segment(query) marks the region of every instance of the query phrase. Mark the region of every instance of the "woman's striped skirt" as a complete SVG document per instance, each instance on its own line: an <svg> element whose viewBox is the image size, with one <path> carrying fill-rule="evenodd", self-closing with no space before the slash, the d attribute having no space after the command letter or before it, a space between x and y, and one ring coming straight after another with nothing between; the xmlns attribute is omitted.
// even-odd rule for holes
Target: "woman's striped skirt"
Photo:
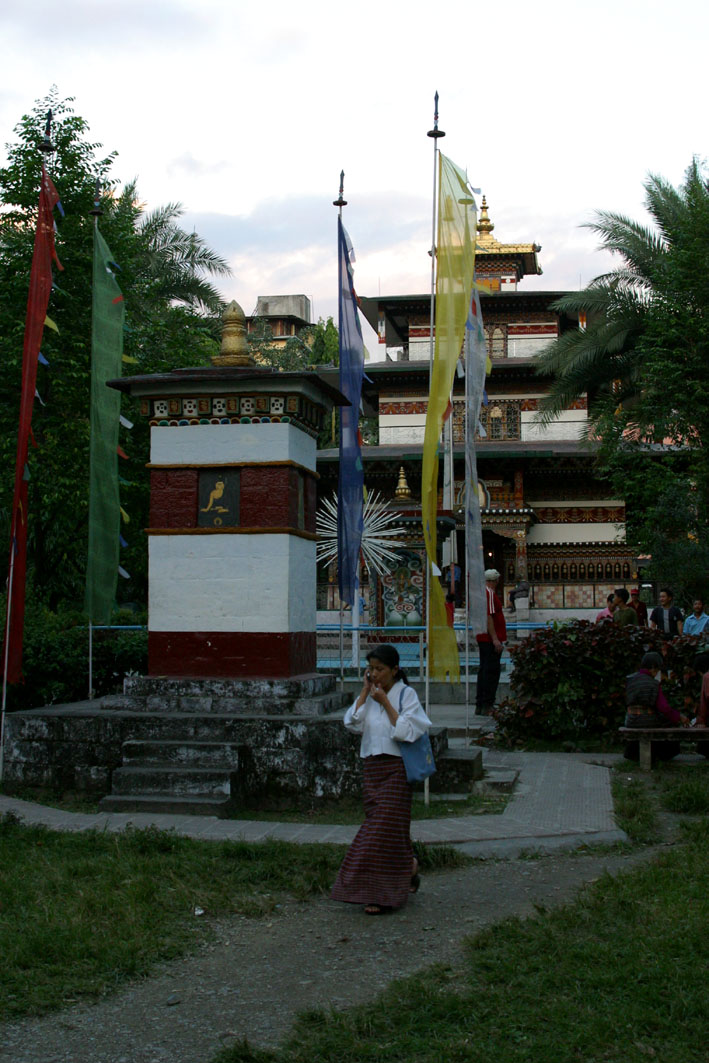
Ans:
<svg viewBox="0 0 709 1063"><path fill-rule="evenodd" d="M344 858L331 894L333 899L345 902L396 908L402 907L408 900L412 874L413 852L410 837L410 828L412 789L406 778L405 769L401 757L383 754L364 758L364 798L365 820Z"/></svg>

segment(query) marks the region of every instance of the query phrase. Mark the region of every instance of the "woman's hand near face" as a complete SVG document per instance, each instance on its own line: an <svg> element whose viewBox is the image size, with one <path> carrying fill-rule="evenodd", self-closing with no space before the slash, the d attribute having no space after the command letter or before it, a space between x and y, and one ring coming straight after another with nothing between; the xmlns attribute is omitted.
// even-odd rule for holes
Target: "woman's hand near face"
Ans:
<svg viewBox="0 0 709 1063"><path fill-rule="evenodd" d="M364 676L362 689L357 700L357 708L361 707L364 703L369 695L373 693L373 685L369 669L367 669Z"/></svg>
<svg viewBox="0 0 709 1063"><path fill-rule="evenodd" d="M372 683L369 693L372 698L379 704L383 706L388 702L387 692L385 691L383 686Z"/></svg>

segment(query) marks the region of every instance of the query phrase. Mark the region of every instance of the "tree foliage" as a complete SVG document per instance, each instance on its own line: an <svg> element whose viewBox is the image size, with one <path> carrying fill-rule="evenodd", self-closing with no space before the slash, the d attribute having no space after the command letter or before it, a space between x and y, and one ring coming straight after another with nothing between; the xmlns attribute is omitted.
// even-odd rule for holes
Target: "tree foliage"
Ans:
<svg viewBox="0 0 709 1063"><path fill-rule="evenodd" d="M618 268L596 279L583 291L568 294L554 305L559 311L587 314L587 327L566 332L537 358L537 372L551 377L550 395L542 404L542 419L548 423L580 395L588 394L590 430L601 443L600 463L616 494L626 500L628 538L653 559L647 575L679 586L689 597L706 587L709 533L709 185L696 158L687 170L683 184L678 190L656 174L645 183L646 205L653 224L647 227L621 215L601 211L590 227L601 237L601 246L619 258Z"/></svg>
<svg viewBox="0 0 709 1063"><path fill-rule="evenodd" d="M101 182L99 226L120 268L118 278L126 304L124 355L131 359L123 374L166 371L180 366L207 364L211 353L219 347L221 299L208 278L228 274L229 267L197 234L184 232L179 225L182 208L173 203L146 214L133 180L120 189L110 173L117 153L102 154L101 145L89 140L87 122L73 112L72 99L60 100L55 90L15 127L16 140L8 146L8 165L0 171L0 356L4 367L0 385L0 454L8 473L0 486L0 507L8 529L16 444L24 326L42 160L38 149L49 107L54 114L51 138L55 149L47 165L60 197L65 216L57 216L57 252L65 270L57 274L48 312L59 332L45 329L42 352L49 365L40 365L33 421L34 447L30 454L28 562L33 593L49 605L82 602L86 560L88 501L88 469L93 209L97 178ZM142 530L147 523L148 487L143 468L148 456L148 429L129 399L124 399L125 414L135 427L120 440L131 462L122 464L121 502L132 523L123 530L129 545L121 560L133 579L118 586L123 601L144 599L148 555Z"/></svg>
<svg viewBox="0 0 709 1063"><path fill-rule="evenodd" d="M589 227L601 237L601 247L619 257L619 267L595 279L585 290L568 294L553 306L562 312L587 314L587 327L566 332L538 357L537 372L553 377L549 395L542 405L544 418L549 421L583 393L589 393L591 423L605 427L609 416L622 426L626 436L659 443L668 436L684 442L702 442L709 429L709 404L703 402L707 412L696 410L709 395L709 281L709 187L696 159L687 170L684 184L678 190L654 174L645 183L646 205L655 226L646 227L624 216L600 211Z"/></svg>
<svg viewBox="0 0 709 1063"><path fill-rule="evenodd" d="M274 335L268 317L256 317L252 322L248 338L250 351L258 363L287 371L297 371L325 365L339 366L339 334L331 316L326 322L320 317L317 323L305 326L294 336L290 336L284 341Z"/></svg>

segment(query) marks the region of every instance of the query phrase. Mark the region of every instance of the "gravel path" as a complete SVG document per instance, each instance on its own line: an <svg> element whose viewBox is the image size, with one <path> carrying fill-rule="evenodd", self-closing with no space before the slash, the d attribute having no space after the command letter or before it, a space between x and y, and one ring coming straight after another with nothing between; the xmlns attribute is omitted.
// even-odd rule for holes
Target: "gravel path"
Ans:
<svg viewBox="0 0 709 1063"><path fill-rule="evenodd" d="M216 939L188 957L161 966L151 977L131 984L97 1004L79 1004L43 1018L18 1021L0 1027L0 1060L4 1063L209 1063L220 1046L245 1037L255 1045L274 1045L287 1034L294 1016L305 1008L341 1008L371 999L393 979L438 962L455 965L461 958L462 938L483 926L512 915L527 916L538 902L548 906L572 899L578 888L607 872L614 874L650 856L651 849L628 854L547 856L539 859L479 863L460 871L426 874L420 892L402 912L378 918L365 917L360 907L341 905L324 898L306 903L286 901L273 917L257 920L239 917L215 924Z"/></svg>

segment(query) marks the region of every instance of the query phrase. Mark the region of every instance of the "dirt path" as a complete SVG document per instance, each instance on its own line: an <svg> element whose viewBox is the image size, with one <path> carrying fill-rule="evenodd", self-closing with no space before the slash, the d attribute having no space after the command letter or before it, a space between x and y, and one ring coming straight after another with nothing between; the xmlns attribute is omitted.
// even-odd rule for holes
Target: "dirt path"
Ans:
<svg viewBox="0 0 709 1063"><path fill-rule="evenodd" d="M240 917L216 924L216 940L189 957L161 966L152 977L129 985L98 1004L81 1004L40 1019L28 1019L0 1027L0 1060L4 1063L209 1063L218 1048L244 1036L257 1045L274 1045L286 1034L296 1013L307 1008L341 1008L371 999L393 979L439 962L455 965L460 958L462 939L482 926L512 915L529 915L537 902L549 906L572 899L578 888L607 872L614 874L650 857L652 849L624 855L566 855L478 864L459 871L427 874L420 892L403 911L387 917L364 917L361 909L321 899L307 903L285 902L274 917L258 921Z"/></svg>

